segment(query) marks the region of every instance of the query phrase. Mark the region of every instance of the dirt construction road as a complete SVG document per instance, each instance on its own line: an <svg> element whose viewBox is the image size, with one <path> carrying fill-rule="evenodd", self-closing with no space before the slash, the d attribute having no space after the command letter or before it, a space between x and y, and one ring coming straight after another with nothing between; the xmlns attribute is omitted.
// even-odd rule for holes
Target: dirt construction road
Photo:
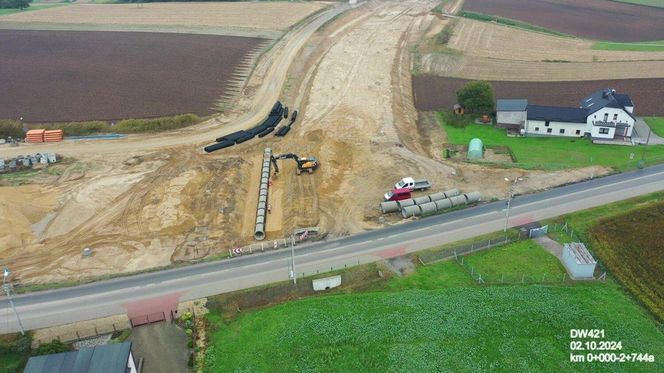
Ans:
<svg viewBox="0 0 664 373"><path fill-rule="evenodd" d="M263 148L270 147L277 153L294 152L302 156L315 155L323 164L314 174L295 175L293 162L283 161L269 195L272 211L268 218L268 240L286 237L297 227L318 226L333 238L402 221L394 216L381 217L377 208L383 194L404 176L430 178L436 191L458 188L467 192L478 190L485 199L504 197L508 186L503 178L522 177L519 194L608 172L600 167L554 173L493 168L441 160L440 151L444 139L436 125L419 119L412 98L410 45L438 25L430 11L439 1L371 1L336 18L314 34L316 29L344 9L342 5L315 16L310 23L299 26L261 59L242 97L231 110L199 126L157 136L132 136L125 140L82 142L0 149L0 158L9 154L52 151L74 158L41 174L33 185L0 187L0 226L12 228L0 235L0 257L9 262L21 282L73 279L139 270L224 252L251 241ZM287 137L257 139L210 155L201 153L201 145L224 133L252 126L264 116L277 98L300 109L300 117ZM94 256L83 259L80 254L83 247L92 247Z"/></svg>

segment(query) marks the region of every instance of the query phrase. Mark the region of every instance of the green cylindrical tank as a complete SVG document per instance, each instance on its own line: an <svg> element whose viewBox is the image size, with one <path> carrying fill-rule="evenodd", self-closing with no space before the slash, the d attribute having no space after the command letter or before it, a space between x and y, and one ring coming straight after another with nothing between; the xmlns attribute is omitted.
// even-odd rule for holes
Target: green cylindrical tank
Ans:
<svg viewBox="0 0 664 373"><path fill-rule="evenodd" d="M467 156L468 159L479 159L483 158L484 147L482 141L478 138L473 138L470 142L469 144Z"/></svg>

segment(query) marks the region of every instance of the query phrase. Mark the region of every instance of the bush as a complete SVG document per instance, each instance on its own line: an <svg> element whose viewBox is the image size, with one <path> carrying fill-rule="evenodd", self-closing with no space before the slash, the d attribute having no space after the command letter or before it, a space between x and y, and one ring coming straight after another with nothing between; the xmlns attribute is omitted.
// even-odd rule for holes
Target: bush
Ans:
<svg viewBox="0 0 664 373"><path fill-rule="evenodd" d="M9 138L7 137L17 138L21 139L21 138L25 137L21 123L19 121L9 120L0 120L0 138Z"/></svg>
<svg viewBox="0 0 664 373"><path fill-rule="evenodd" d="M466 85L456 92L458 101L464 108L467 112L488 114L494 112L495 102L495 96L493 87L489 82L481 81L470 81Z"/></svg>
<svg viewBox="0 0 664 373"><path fill-rule="evenodd" d="M171 130L186 127L197 123L201 120L196 114L184 114L171 117L167 117L146 119L129 119L123 120L114 125L108 123L103 121L90 121L63 123L41 124L32 125L33 128L43 128L48 130L63 129L65 136L82 136L107 133L121 133L126 134L133 133L156 132ZM0 122L0 137L2 137L2 122ZM19 137L23 137L22 129ZM18 128L20 129L20 123Z"/></svg>
<svg viewBox="0 0 664 373"><path fill-rule="evenodd" d="M31 0L0 0L0 9L4 8L15 9L22 9L27 8L31 5L28 4L33 1Z"/></svg>
<svg viewBox="0 0 664 373"><path fill-rule="evenodd" d="M46 344L42 344L40 347L33 351L33 355L37 356L38 355L43 355L52 354L71 351L70 345L65 344L59 340L56 339Z"/></svg>
<svg viewBox="0 0 664 373"><path fill-rule="evenodd" d="M457 19L453 19L446 25L444 27L436 36L436 43L443 45L446 45L449 41L453 33L455 27L458 21Z"/></svg>
<svg viewBox="0 0 664 373"><path fill-rule="evenodd" d="M463 128L467 126L473 122L473 116L467 115L457 115L452 111L440 112L441 121L447 124L457 128Z"/></svg>

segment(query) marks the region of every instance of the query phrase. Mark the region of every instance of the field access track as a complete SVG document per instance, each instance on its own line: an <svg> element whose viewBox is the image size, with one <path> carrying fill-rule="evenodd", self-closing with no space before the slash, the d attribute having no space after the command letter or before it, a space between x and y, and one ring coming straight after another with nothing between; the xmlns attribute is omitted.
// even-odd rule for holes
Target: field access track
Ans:
<svg viewBox="0 0 664 373"><path fill-rule="evenodd" d="M604 0L559 0L555 1L545 0L465 0L463 10L500 16L529 23L572 35L590 39L625 42L664 40L664 9L651 7L640 6Z"/></svg>
<svg viewBox="0 0 664 373"><path fill-rule="evenodd" d="M247 55L267 40L256 38L188 34L68 31L27 31L7 30L0 33L0 86L6 94L0 95L0 119L17 119L22 116L26 122L56 122L92 120L109 120L163 116L183 113L210 114L214 104L229 87L236 68Z"/></svg>
<svg viewBox="0 0 664 373"><path fill-rule="evenodd" d="M619 92L629 94L636 105L634 109L637 116L650 115L664 115L664 78L658 79L638 79L550 82L531 82L497 81L491 82L495 90L496 98L527 98L530 104L577 107L582 99L594 91L605 88L614 88ZM413 86L416 108L420 111L447 109L451 110L456 101L456 92L469 80L425 75L413 76Z"/></svg>

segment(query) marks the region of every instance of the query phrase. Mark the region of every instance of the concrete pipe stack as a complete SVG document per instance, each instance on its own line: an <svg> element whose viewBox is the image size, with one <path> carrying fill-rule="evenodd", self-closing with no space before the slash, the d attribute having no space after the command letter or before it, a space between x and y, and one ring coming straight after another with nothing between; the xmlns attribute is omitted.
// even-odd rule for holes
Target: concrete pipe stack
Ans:
<svg viewBox="0 0 664 373"><path fill-rule="evenodd" d="M461 195L457 195L459 196L454 196L450 198L450 200L452 204L453 207L456 207L461 205L465 205L467 202L465 196Z"/></svg>
<svg viewBox="0 0 664 373"><path fill-rule="evenodd" d="M423 213L422 212L419 205L412 205L408 206L404 206L401 210L401 214L403 218L407 218L412 217L419 216Z"/></svg>
<svg viewBox="0 0 664 373"><path fill-rule="evenodd" d="M459 190L455 188L444 192L445 196L445 198L450 198L456 196L457 196L461 193L460 192Z"/></svg>
<svg viewBox="0 0 664 373"><path fill-rule="evenodd" d="M381 213L385 214L388 213L398 212L400 209L398 203L398 201L384 201L386 202L381 202L380 207Z"/></svg>
<svg viewBox="0 0 664 373"><path fill-rule="evenodd" d="M481 197L479 192L475 191L476 192L467 193L463 195L466 197L467 203L471 204L469 203L479 202Z"/></svg>
<svg viewBox="0 0 664 373"><path fill-rule="evenodd" d="M263 164L261 171L261 179L259 189L259 193L256 216L256 221L254 238L259 241L264 240L266 235L266 216L268 208L268 193L270 173L272 151L269 147L264 150Z"/></svg>

